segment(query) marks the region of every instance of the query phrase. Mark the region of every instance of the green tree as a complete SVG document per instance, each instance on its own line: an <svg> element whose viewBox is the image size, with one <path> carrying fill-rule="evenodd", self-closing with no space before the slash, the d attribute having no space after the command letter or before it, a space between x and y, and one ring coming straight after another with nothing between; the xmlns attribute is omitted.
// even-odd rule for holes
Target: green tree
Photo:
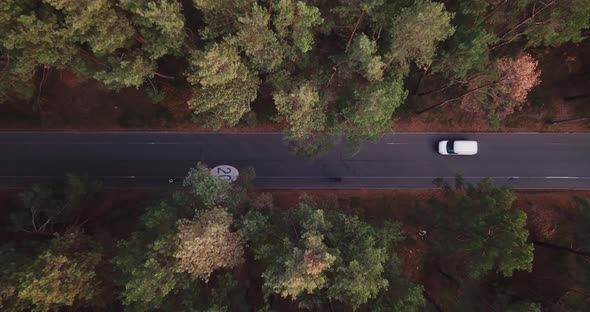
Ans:
<svg viewBox="0 0 590 312"><path fill-rule="evenodd" d="M322 303L322 293L326 293L329 300L336 300L355 307L365 303L387 288L390 283L383 277L386 264L391 258L392 244L402 238L398 224L387 224L380 228L374 227L354 217L338 213L322 211L313 201L305 200L300 203L298 208L283 213L255 210L248 213L242 222L242 231L254 252L255 258L263 264L264 291L267 295L276 294L299 301L300 306L310 308Z"/></svg>
<svg viewBox="0 0 590 312"><path fill-rule="evenodd" d="M14 59L19 53L22 54L22 50L16 52L10 48L21 45L13 40L19 40L14 34L17 28L18 22L17 20L19 16L23 15L28 11L29 1L6 0L0 3L0 100L0 104L12 99L23 100L27 100L32 97L35 87L31 82L33 73L31 66L35 67L37 63L33 60L32 64L15 63ZM21 68L20 74L15 72L14 68Z"/></svg>
<svg viewBox="0 0 590 312"><path fill-rule="evenodd" d="M184 183L188 191L177 192L144 210L135 229L129 238L118 242L118 251L113 260L117 274L116 284L121 288L121 300L127 311L171 310L180 311L204 310L215 307L223 307L218 300L211 299L201 281L207 280L211 272L226 268L232 268L241 262L242 244L241 236L229 229L233 219L227 210L214 206L224 204L232 205L232 196L236 196L229 183L210 176L209 170L200 164L191 170ZM219 287L219 296L224 297L234 287L227 283L217 285L217 279L208 282L209 287ZM242 194L242 190L236 188L235 193Z"/></svg>
<svg viewBox="0 0 590 312"><path fill-rule="evenodd" d="M355 36L354 40L353 40L349 50L343 60L344 64L351 70L364 76L368 80L372 82L375 81L379 81L383 79L385 64L382 60L381 56L377 54L377 45L376 41L370 39L364 34L360 34Z"/></svg>
<svg viewBox="0 0 590 312"><path fill-rule="evenodd" d="M438 72L447 77L451 77L457 80L466 80L470 74L483 72L490 67L489 47L497 40L496 36L481 28L474 28L458 27L456 31L438 57L432 67L433 72Z"/></svg>
<svg viewBox="0 0 590 312"><path fill-rule="evenodd" d="M10 100L27 100L31 99L33 95L35 90L35 86L32 82L32 78L24 76L19 76L12 73L7 70L3 71L0 71L0 104L1 104ZM5 62L0 54L0 64L5 64L9 61L7 59Z"/></svg>
<svg viewBox="0 0 590 312"><path fill-rule="evenodd" d="M184 181L183 184L186 187L197 197L204 207L211 208L222 206L230 208L234 208L245 199L245 194L243 194L242 190L236 189L232 190L232 185L221 179L211 176L208 168L204 164L200 163L194 168L191 168Z"/></svg>
<svg viewBox="0 0 590 312"><path fill-rule="evenodd" d="M184 199L182 195L178 194L168 200L147 208L140 218L140 223L129 239L118 242L118 251L113 261L118 273L117 284L122 288L121 295L123 305L130 311L147 311L157 309L163 305L171 293L191 287L189 277L179 273L174 256L175 248L176 223L180 216L189 215L190 207L183 206L190 200Z"/></svg>
<svg viewBox="0 0 590 312"><path fill-rule="evenodd" d="M244 13L251 9L255 1L251 0L222 1L212 0L193 0L194 6L203 13L205 22L207 26L200 30L199 31L203 39L213 39L234 32L238 26L238 18Z"/></svg>
<svg viewBox="0 0 590 312"><path fill-rule="evenodd" d="M87 206L97 195L101 189L101 184L98 182L84 179L74 175L68 175L62 188L58 187L52 188L47 186L37 185L33 185L30 190L25 191L19 194L19 198L22 205L17 212L11 214L11 220L14 229L27 232L52 234L60 228L58 227L66 228L76 226L84 222L83 217L88 207Z"/></svg>
<svg viewBox="0 0 590 312"><path fill-rule="evenodd" d="M403 80L389 78L368 86L365 89L355 92L352 103L348 104L342 113L346 121L342 124L345 137L355 146L360 145L363 141L372 140L376 140L381 135L391 129L391 119L394 112L404 101L407 95L407 91L403 88Z"/></svg>
<svg viewBox="0 0 590 312"><path fill-rule="evenodd" d="M237 124L243 115L250 111L250 103L256 98L259 81L256 73L251 72L242 61L237 48L226 42L220 44L214 43L204 52L195 52L191 58L191 68L187 74L187 79L194 86L193 97L188 104L195 114L200 115L205 118L208 125L217 128L226 125L233 126Z"/></svg>
<svg viewBox="0 0 590 312"><path fill-rule="evenodd" d="M255 68L263 71L270 72L280 66L286 53L286 48L274 32L270 28L270 12L264 8L258 5L254 5L250 14L238 18L240 23L239 30L236 36L238 44L252 63Z"/></svg>
<svg viewBox="0 0 590 312"><path fill-rule="evenodd" d="M407 73L409 69L409 65L413 61L417 66L430 65L437 50L438 43L445 40L453 34L455 29L450 22L453 14L446 11L442 3L431 2L426 0L418 0L410 7L402 9L400 14L394 18L389 30L390 34L391 46L388 53L385 56L387 66L396 66L403 73Z"/></svg>
<svg viewBox="0 0 590 312"><path fill-rule="evenodd" d="M567 0L565 1L552 1L543 5L551 7L547 10L539 11L535 17L531 18L530 25L525 31L531 46L552 46L556 47L568 42L579 43L586 37L582 34L582 30L590 28L590 0Z"/></svg>
<svg viewBox="0 0 590 312"><path fill-rule="evenodd" d="M497 272L505 276L511 276L515 270L531 271L533 258L533 246L528 241L528 231L526 227L526 214L512 205L516 198L513 192L508 188L495 186L490 179L485 179L476 185L464 184L462 177L457 177L455 189L440 180L434 181L445 189L445 198L437 202L436 209L436 225L440 230L436 237L440 251L463 264L467 275L471 278L476 279L491 271Z"/></svg>
<svg viewBox="0 0 590 312"><path fill-rule="evenodd" d="M48 311L67 306L76 307L95 305L101 302L100 298L103 286L98 270L103 260L102 248L90 238L79 231L73 231L52 239L47 247L25 270L20 281L20 287L18 295L19 299L31 302L34 306L35 311Z"/></svg>
<svg viewBox="0 0 590 312"><path fill-rule="evenodd" d="M360 20L364 20L365 16L368 16L369 18L377 28L385 26L384 20L389 20L398 7L399 3L387 3L383 0L341 0L335 1L326 0L321 1L322 13L327 23L331 24L331 26L338 25L346 25L352 28Z"/></svg>
<svg viewBox="0 0 590 312"><path fill-rule="evenodd" d="M282 0L278 0L273 4L273 9L275 16L273 20L273 24L278 34L283 38L288 39L299 52L306 53L312 49L314 42L314 27L321 25L323 22L319 9L316 7L307 5L304 1Z"/></svg>
<svg viewBox="0 0 590 312"><path fill-rule="evenodd" d="M93 72L93 78L102 82L110 89L117 90L128 87L137 87L143 84L146 79L153 78L157 66L155 61L151 60L141 53L132 53L132 54L120 57L110 56L106 58L103 68L90 70Z"/></svg>
<svg viewBox="0 0 590 312"><path fill-rule="evenodd" d="M6 51L3 53L10 55L11 59L11 71L22 77L32 77L37 67L42 65L56 67L64 67L77 55L77 48L73 43L69 41L67 31L60 27L57 16L49 15L42 18L37 17L35 13L30 13L17 16L12 16L7 23L11 25L5 38L2 38L1 44Z"/></svg>
<svg viewBox="0 0 590 312"><path fill-rule="evenodd" d="M64 31L68 41L75 42L81 44L87 44L96 55L106 55L111 53L120 48L126 47L130 41L134 36L134 30L128 19L125 18L122 13L118 11L110 0L98 0L90 2L71 0L46 0L47 3L64 13L65 19Z"/></svg>
<svg viewBox="0 0 590 312"><path fill-rule="evenodd" d="M0 248L0 262L2 265L0 268L0 310L12 312L31 310L32 308L31 303L27 301L19 299L18 296L20 285L20 277L25 266L29 261L27 256L17 251L13 245L2 245Z"/></svg>
<svg viewBox="0 0 590 312"><path fill-rule="evenodd" d="M156 1L142 0L123 0L119 2L121 7L133 13L132 22L139 30L140 36L138 40L142 42L142 49L148 53L151 59L156 59L169 54L176 55L180 54L186 35L184 28L185 20L180 2L175 0L160 0Z"/></svg>
<svg viewBox="0 0 590 312"><path fill-rule="evenodd" d="M292 139L299 140L306 138L315 133L320 133L324 131L326 126L326 107L322 104L317 86L311 81L304 80L293 85L290 90L285 91L279 90L274 93L273 97L278 113L286 119L289 125L287 136Z"/></svg>

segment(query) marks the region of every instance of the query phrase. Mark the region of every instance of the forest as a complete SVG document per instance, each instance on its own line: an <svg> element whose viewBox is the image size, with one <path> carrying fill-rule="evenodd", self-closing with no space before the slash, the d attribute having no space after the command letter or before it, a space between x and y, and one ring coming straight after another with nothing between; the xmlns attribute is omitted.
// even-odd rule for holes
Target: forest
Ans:
<svg viewBox="0 0 590 312"><path fill-rule="evenodd" d="M393 131L439 132L466 131L589 132L590 104L590 0L34 0L0 0L0 130L31 130L278 131L294 152L316 156L335 142L344 142L356 149ZM182 187L145 191L115 191L82 175L69 175L59 182L0 191L0 311L427 311L554 312L587 311L590 301L590 191L519 191L494 184L490 178L470 185L459 174L451 184L437 178L434 190L327 190L303 192L254 189L255 170L241 170L240 179L232 185L211 176L205 164L198 164L185 177Z"/></svg>
<svg viewBox="0 0 590 312"><path fill-rule="evenodd" d="M233 185L212 176L203 164L198 164L186 177L181 190L154 194L140 199L127 196L114 201L98 182L71 175L62 182L50 185L36 185L19 193L0 196L5 213L2 222L0 305L2 311L318 311L493 311L501 312L566 311L586 311L589 295L590 261L590 192L584 197L568 198L567 204L550 209L560 215L535 221L535 216L518 207L520 194L485 180L476 185L466 184L459 175L453 185L434 181L441 189L403 215L393 216L386 202L399 202L401 198L387 194L376 206L366 198L354 196L318 196L303 194L289 204L270 193L253 191L251 181L255 174L251 169ZM378 209L387 215L374 215Z"/></svg>
<svg viewBox="0 0 590 312"><path fill-rule="evenodd" d="M543 112L551 110L545 103L554 101L555 86L571 85L570 80L587 83L586 64L578 57L586 55L590 10L590 0L496 0L445 1L411 0L388 1L384 0L238 0L234 1L120 0L77 1L73 0L3 0L0 4L0 103L4 102L4 119L26 120L24 111L33 112L34 125L48 126L53 106L59 107L66 120L81 119L84 115L117 114L118 105L105 113L107 103L97 104L96 112L84 111L94 98L109 97L109 101L137 101L138 95L116 99L118 95L138 89L154 105L123 112L117 123L133 127L156 127L166 121L188 121L212 130L243 125L255 126L261 122L274 123L298 152L312 154L323 149L329 138L338 137L356 146L391 131L396 119L418 119L422 114L451 106L449 124L465 115L482 119L486 129L501 129L507 119L533 104L540 105ZM71 85L92 83L93 87L71 106L61 107L67 98L46 99L60 79ZM586 118L586 105L566 105L575 108L576 117ZM577 89L570 98L588 97ZM431 123L440 118L436 115L425 119ZM543 75L544 63L549 71ZM78 120L82 129L86 121ZM521 127L534 127L523 123Z"/></svg>

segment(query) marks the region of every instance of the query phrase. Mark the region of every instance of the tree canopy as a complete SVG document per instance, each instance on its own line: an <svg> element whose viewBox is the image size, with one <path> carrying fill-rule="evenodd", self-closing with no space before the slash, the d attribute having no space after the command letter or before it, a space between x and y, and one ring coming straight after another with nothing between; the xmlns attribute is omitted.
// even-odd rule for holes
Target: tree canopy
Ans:
<svg viewBox="0 0 590 312"><path fill-rule="evenodd" d="M476 185L466 184L461 177L458 177L454 188L443 182L437 181L445 190L446 198L438 202L437 213L437 242L441 248L450 251L458 257L454 260L465 263L466 273L470 278L478 278L489 272L496 272L506 276L511 276L515 270L531 271L532 267L533 253L533 246L528 240L529 233L526 227L526 213L513 206L515 195L511 190L505 187L496 187L490 179L484 180Z"/></svg>
<svg viewBox="0 0 590 312"><path fill-rule="evenodd" d="M438 2L426 0L393 1L321 0L242 0L225 2L202 0L183 3L177 0L99 0L91 3L69 0L4 0L0 9L0 102L38 101L46 74L52 70L73 72L79 80L96 79L109 89L142 88L148 94L157 94L159 102L168 95L173 102L180 91L186 109L193 112L192 121L216 129L254 123L259 119L286 122L285 133L287 139L305 153L321 151L327 142L326 137L349 140L356 146L391 130L396 109L407 103L408 112L428 94L445 95L445 103L463 99L461 107L471 113L483 112L497 127L500 120L529 102L520 95L512 101L512 90L482 87L505 73L514 61L530 90L541 66L524 66L542 58L537 47L556 47L569 42L579 43L586 37L589 24L589 0L545 1L525 0L492 2L483 0ZM390 94L386 103L376 103L371 99L378 93ZM419 92L421 84L435 87L432 92ZM528 54L534 61L520 62ZM179 119L189 119L189 114L181 114ZM479 109L477 102L487 102Z"/></svg>
<svg viewBox="0 0 590 312"><path fill-rule="evenodd" d="M298 301L300 306L311 308L322 304L321 294L325 293L328 299L344 303L353 307L358 307L375 298L389 286L389 282L385 275L385 268L397 259L391 255L395 244L403 238L398 224L387 223L377 227L362 221L355 217L333 212L322 211L318 204L308 199L303 199L297 208L281 213L264 210L253 210L246 215L241 225L241 229L256 257L264 266L264 290L268 297L273 294Z"/></svg>
<svg viewBox="0 0 590 312"><path fill-rule="evenodd" d="M113 261L118 273L117 283L122 289L122 302L128 310L139 311L163 309L181 309L190 308L193 301L200 302L200 297L205 291L201 282L208 282L215 286L218 278L210 278L212 273L231 269L243 261L244 246L241 236L232 230L233 217L229 210L218 205L232 205L236 199L231 197L236 195L228 183L210 176L209 171L204 165L199 164L189 172L184 184L188 191L177 192L157 203L146 208L140 218L140 222L129 238L118 242L118 253ZM212 299L204 304L210 308L219 304ZM226 285L219 292L230 290L232 283L225 281ZM236 188L235 193L240 194L240 190Z"/></svg>

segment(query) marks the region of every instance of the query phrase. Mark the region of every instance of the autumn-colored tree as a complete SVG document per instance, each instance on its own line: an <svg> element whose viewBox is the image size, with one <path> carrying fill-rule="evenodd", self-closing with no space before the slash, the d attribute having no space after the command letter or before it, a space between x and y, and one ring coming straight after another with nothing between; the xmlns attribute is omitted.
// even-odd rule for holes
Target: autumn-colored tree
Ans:
<svg viewBox="0 0 590 312"><path fill-rule="evenodd" d="M225 209L217 207L201 211L197 211L194 220L182 219L178 221L177 246L174 257L178 259L178 271L186 272L195 277L207 281L212 272L219 269L230 269L242 263L243 261L243 243L241 235L230 230L233 220L232 215Z"/></svg>
<svg viewBox="0 0 590 312"><path fill-rule="evenodd" d="M495 186L490 179L484 180L476 185L464 184L462 177L457 177L455 189L440 180L434 181L445 189L446 198L437 202L436 212L437 242L441 252L451 257L458 266L457 270L465 273L471 278L478 278L493 270L505 276L511 276L515 270L531 271L534 247L528 241L528 231L526 227L526 214L512 205L516 198L513 192L508 188Z"/></svg>
<svg viewBox="0 0 590 312"><path fill-rule="evenodd" d="M496 65L501 76L501 79L499 85L499 91L509 96L517 103L522 103L526 101L526 98L531 89L540 82L540 73L537 69L538 61L528 54L524 54L515 59L504 58L499 60Z"/></svg>
<svg viewBox="0 0 590 312"><path fill-rule="evenodd" d="M540 83L540 72L537 68L539 62L529 54L524 53L515 58L505 58L499 59L496 63L497 74L478 77L470 83L471 88L462 99L462 103L464 107L472 107L472 110L482 109L488 112L493 112L503 116L513 113L523 107L527 102L527 96L531 89Z"/></svg>

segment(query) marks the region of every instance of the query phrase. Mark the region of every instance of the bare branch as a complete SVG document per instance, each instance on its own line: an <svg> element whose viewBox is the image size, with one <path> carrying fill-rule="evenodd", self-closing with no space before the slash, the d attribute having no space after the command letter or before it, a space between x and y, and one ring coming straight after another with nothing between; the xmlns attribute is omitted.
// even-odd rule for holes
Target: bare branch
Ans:
<svg viewBox="0 0 590 312"><path fill-rule="evenodd" d="M361 15L359 17L352 31L347 43L345 50L346 53L351 43L358 28L360 24L364 18L366 14L366 13L364 10Z"/></svg>

